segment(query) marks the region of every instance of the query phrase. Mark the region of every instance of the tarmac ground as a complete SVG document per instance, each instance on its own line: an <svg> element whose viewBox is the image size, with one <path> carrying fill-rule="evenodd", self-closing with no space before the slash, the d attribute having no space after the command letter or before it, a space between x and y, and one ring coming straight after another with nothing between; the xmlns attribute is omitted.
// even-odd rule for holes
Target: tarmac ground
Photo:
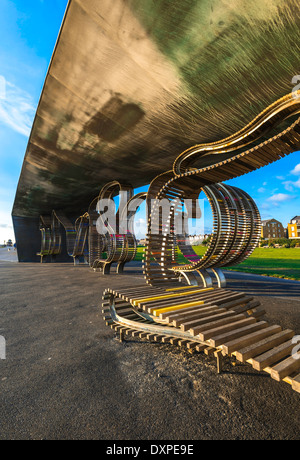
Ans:
<svg viewBox="0 0 300 460"><path fill-rule="evenodd" d="M165 440L276 439L295 440L300 438L300 394L293 391L289 384L273 381L269 375L255 371L248 365L233 365L228 361L222 374L217 375L215 360L202 354L193 354L168 344L151 343L130 339L122 343L117 340L113 331L104 324L100 308L102 291L107 287L144 285L140 264L131 264L122 275L105 276L93 272L86 266L74 266L70 264L22 264L0 261L0 335L6 339L6 360L0 360L0 439L89 439L112 440ZM267 312L266 318L271 324L276 323L300 333L300 282L228 272L228 288L255 294Z"/></svg>

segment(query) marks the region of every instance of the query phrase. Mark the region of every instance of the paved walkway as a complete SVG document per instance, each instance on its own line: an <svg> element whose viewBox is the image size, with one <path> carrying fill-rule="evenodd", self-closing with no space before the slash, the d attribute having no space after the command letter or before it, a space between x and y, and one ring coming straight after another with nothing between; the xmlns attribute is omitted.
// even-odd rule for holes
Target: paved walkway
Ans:
<svg viewBox="0 0 300 460"><path fill-rule="evenodd" d="M0 261L13 262L18 262L17 253L17 251L12 248L0 248Z"/></svg>
<svg viewBox="0 0 300 460"><path fill-rule="evenodd" d="M201 354L190 355L187 351L168 345L143 342L132 340L121 344L114 338L114 334L103 322L100 307L102 290L108 286L131 286L145 283L137 263L123 274L104 277L84 266L76 267L66 264L14 264L0 261L0 335L5 337L7 344L7 359L0 362L0 439L91 439L140 440L249 439L299 439L300 415L300 396L287 385L275 382L267 375L244 365L233 366L228 363L223 374L217 376L214 360ZM300 334L300 283L265 278L230 272L229 287L250 292L258 291L262 304L268 312L267 320L293 328Z"/></svg>

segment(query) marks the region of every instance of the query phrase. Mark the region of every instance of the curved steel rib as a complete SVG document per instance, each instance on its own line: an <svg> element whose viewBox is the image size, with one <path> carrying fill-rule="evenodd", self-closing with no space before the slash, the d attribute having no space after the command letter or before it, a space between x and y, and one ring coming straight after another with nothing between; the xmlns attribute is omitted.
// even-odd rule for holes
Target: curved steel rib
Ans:
<svg viewBox="0 0 300 460"><path fill-rule="evenodd" d="M89 252L88 247L89 220L88 212L86 213L82 216L81 216L76 220L75 225L76 236L74 244L73 253L72 255L74 259L74 264L79 264L79 257L83 257L86 264L88 263Z"/></svg>
<svg viewBox="0 0 300 460"><path fill-rule="evenodd" d="M132 186L126 184L122 184L116 180L105 185L101 190L98 199L97 209L98 211L98 224L100 228L96 229L102 239L103 238L106 242L106 249L107 257L105 258L100 257L94 260L93 265L94 270L101 271L105 274L109 274L112 263L117 263L117 273L122 272L129 250L127 247L129 241L126 234L121 227L121 219L120 210L126 208L128 202L133 196L133 190ZM114 224L106 217L107 208L113 198L117 195L119 190L119 205Z"/></svg>
<svg viewBox="0 0 300 460"><path fill-rule="evenodd" d="M89 206L88 212L78 218L73 226L72 222L60 211L53 211L51 216L40 216L40 228L42 235L42 241L41 250L38 254L43 262L43 256L50 255L54 257L61 253L62 243L62 229L64 229L66 236L67 252L70 257L73 257L75 266L79 263L79 258L82 256L87 264L87 258L91 267L96 271L103 270L103 273L109 273L112 262L117 262L117 272L121 273L126 263L132 261L135 257L137 249L137 244L134 232L134 217L142 201L146 199L147 193L140 193L132 197L132 187L113 182L106 185L100 193L100 198L96 197ZM99 199L106 200L111 200L116 194L119 187L121 194L121 201L120 206L116 215L116 225L111 225L108 220L106 223L104 209L102 215L98 209ZM99 218L107 231L101 233L97 227L97 222L99 225ZM126 226L126 233L122 232ZM107 257L103 258L105 253L107 253Z"/></svg>
<svg viewBox="0 0 300 460"><path fill-rule="evenodd" d="M74 265L79 264L79 259L82 255L85 259L87 255L86 243L87 235L87 221L86 216L82 216L77 219L74 226L72 223L65 215L62 211L56 211L54 210L52 214L52 231L53 247L53 251L57 254L61 252L61 225L64 229L66 234L66 240L67 254L74 259ZM59 242L58 244L55 244L55 240Z"/></svg>
<svg viewBox="0 0 300 460"><path fill-rule="evenodd" d="M291 125L274 136L274 127L278 131L282 123L290 117L295 117L300 111L300 90L280 99L266 109L240 131L229 137L214 143L197 145L180 154L174 163L173 170L165 172L154 179L150 185L148 194L133 195L133 188L129 185L114 181L105 185L89 207L88 213L78 219L75 226L61 212L53 211L51 224L49 218L41 216L42 245L40 254L42 260L45 255L55 256L61 252L61 225L66 230L67 253L77 262L79 257L88 255L86 245L88 237L89 264L95 270L101 271L105 274L109 273L112 263L117 263L117 272L121 273L125 264L134 259L137 247L133 224L136 208L127 212L136 199L146 199L150 214L148 225L147 247L145 252L144 273L149 284L168 283L178 283L178 279L182 276L190 283L196 283L192 272L198 273L205 286L213 284L208 269L216 275L219 287L225 283L219 268L240 263L251 254L258 242L260 230L260 214L252 198L241 190L221 183L220 182L248 173L277 160L300 148L300 118L291 121ZM178 233L175 222L187 198L193 202L192 215L199 205L198 198L201 191L205 193L211 205L214 220L212 238L205 254L201 259L188 242L186 228ZM99 209L99 204L113 199L120 192L120 204L113 224L107 219L105 207ZM163 219L160 210L163 199L169 204L168 215ZM179 264L177 260L177 247L186 259L186 263ZM270 138L258 144L259 140L268 133ZM126 230L120 225L125 222ZM253 148L244 149L252 144Z"/></svg>
<svg viewBox="0 0 300 460"><path fill-rule="evenodd" d="M192 169L197 169L201 171L201 162L213 168L219 166L221 154L225 154L225 161L237 161L241 156L236 152L242 149L246 146L254 143L267 134L289 117L299 114L300 110L300 91L296 91L283 97L271 105L241 130L231 136L219 141L213 143L197 145L190 148L179 155L175 161L173 167L173 171L175 175L180 175ZM263 143L256 147L256 150L261 150L265 144L268 151L270 142L276 144L276 140L288 133L291 140L296 134L292 132L294 128L298 132L296 126L299 122L299 118L295 124L277 136L273 136L267 143ZM196 168L192 168L194 163L200 160L200 165ZM242 154L243 158L251 153L251 150ZM250 160L248 167L254 167ZM217 182L224 179L220 177ZM274 161L279 158L274 157ZM265 165L262 162L261 166Z"/></svg>
<svg viewBox="0 0 300 460"><path fill-rule="evenodd" d="M174 169L159 176L151 183L147 199L148 203L152 200L144 267L144 273L148 284L176 283L180 274L206 269L215 269L239 263L250 255L258 243L261 225L259 212L253 200L244 191L218 183L252 171L277 160L300 148L300 117L283 131L249 150L236 152L241 148L253 142L287 118L297 114L300 109L300 91L295 99L295 94L286 96L273 104L242 130L230 137L216 143L196 146L182 153L174 163ZM189 244L185 244L185 235L178 235L174 235L173 220L186 199L193 200L194 206L202 189L210 201L214 218L214 227L213 236L206 254L200 260ZM188 259L188 263L182 265L174 264L171 255L174 236L176 236L179 247L184 256ZM163 199L172 204L167 220L163 222L159 214ZM210 165L188 170L190 166L198 160L209 159ZM230 158L224 160L222 154L231 154Z"/></svg>
<svg viewBox="0 0 300 460"><path fill-rule="evenodd" d="M41 243L41 249L39 253L36 254L41 257L40 258L41 263L45 262L44 261L44 257L50 256L51 254L51 217L49 216L41 215L40 218Z"/></svg>
<svg viewBox="0 0 300 460"><path fill-rule="evenodd" d="M62 227L66 233L66 242L68 255L73 258L75 266L79 263L79 258L83 256L86 260L88 254L87 243L88 228L87 215L82 216L77 219L74 226L62 211L53 211L51 216L40 216L40 227L42 238L41 250L38 254L41 258L42 263L45 256L51 256L52 260L61 253L62 245Z"/></svg>

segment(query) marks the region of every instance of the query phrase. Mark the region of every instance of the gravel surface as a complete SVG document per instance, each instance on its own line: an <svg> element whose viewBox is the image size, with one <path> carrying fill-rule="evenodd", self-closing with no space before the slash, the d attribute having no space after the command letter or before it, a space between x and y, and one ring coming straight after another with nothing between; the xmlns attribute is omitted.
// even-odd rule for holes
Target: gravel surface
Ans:
<svg viewBox="0 0 300 460"><path fill-rule="evenodd" d="M107 287L144 285L138 264L127 269L124 275L113 274L104 277L84 266L76 267L66 264L14 264L0 261L0 334L5 337L7 344L7 359L0 361L0 439L92 439L115 440L294 439L300 438L300 395L292 390L288 384L275 382L266 374L254 371L250 366L226 364L224 373L218 376L214 359L201 354L191 354L174 346L133 340L119 343L111 329L105 326L100 309L102 290ZM257 292L270 322L292 328L300 335L300 283L229 272L229 287L251 293Z"/></svg>

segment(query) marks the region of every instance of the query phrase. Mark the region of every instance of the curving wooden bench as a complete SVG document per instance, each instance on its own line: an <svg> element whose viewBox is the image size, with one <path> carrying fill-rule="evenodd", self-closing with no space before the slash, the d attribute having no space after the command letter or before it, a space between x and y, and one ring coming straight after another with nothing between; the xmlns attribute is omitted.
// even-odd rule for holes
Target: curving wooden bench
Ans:
<svg viewBox="0 0 300 460"><path fill-rule="evenodd" d="M247 193L237 188L220 183L258 169L300 149L300 90L282 98L271 105L240 131L227 138L214 143L199 145L190 148L177 157L172 170L161 174L151 182L147 196L148 206L152 203L148 226L147 244L144 259L144 275L148 285L144 286L117 290L107 289L103 296L103 311L105 321L120 334L121 339L125 335L174 344L216 356L219 372L222 367L222 357L227 356L251 365L255 370L268 372L274 380L289 382L295 391L300 392L300 364L299 353L292 356L295 351L295 331L288 329L284 330L278 325L272 325L262 319L264 312L258 301L242 293L225 289L225 282L220 268L237 264L249 257L259 241L261 223L260 214L254 202ZM187 199L193 201L189 217L193 217L201 190L205 193L211 204L214 220L212 237L205 255L201 259L187 241L185 227L179 235L174 224ZM177 244L187 261L182 264L177 263L174 248ZM218 287L213 287L213 282L207 270L213 271L218 281ZM169 204L166 217L161 211L163 200ZM194 274L199 273L204 287L200 288ZM190 286L182 285L183 278Z"/></svg>
<svg viewBox="0 0 300 460"><path fill-rule="evenodd" d="M261 224L259 212L253 200L242 190L220 183L227 180L249 173L278 160L300 149L300 90L287 95L272 104L240 131L227 138L217 142L193 146L178 156L173 165L173 169L156 177L150 185L147 198L148 203L153 202L149 222L144 264L144 272L148 284L157 285L166 282L175 282L180 274L194 282L193 273L199 271L204 279L209 279L206 269L219 269L239 263L247 258L258 244ZM211 204L214 220L213 235L205 255L200 259L191 246L185 242L185 235L174 234L174 220L178 211L183 205L185 200L192 200L194 210L201 190L205 193ZM187 260L185 264L176 264L172 257L175 236L180 248ZM161 219L161 201L167 201L171 203L167 219Z"/></svg>
<svg viewBox="0 0 300 460"><path fill-rule="evenodd" d="M169 343L183 347L194 352L203 352L207 355L213 354L217 359L218 372L222 372L222 357L235 357L237 361L251 365L254 369L269 373L274 380L288 382L296 392L300 392L300 361L299 356L292 356L291 353L295 346L293 339L295 332L289 329L284 330L278 325L272 325L262 319L265 312L254 298L243 293L221 288L196 288L192 286L186 286L179 288L170 287L166 289L155 287L140 287L114 290L107 288L103 295L102 311L107 325L114 329L120 336L121 340L127 336L158 342Z"/></svg>

